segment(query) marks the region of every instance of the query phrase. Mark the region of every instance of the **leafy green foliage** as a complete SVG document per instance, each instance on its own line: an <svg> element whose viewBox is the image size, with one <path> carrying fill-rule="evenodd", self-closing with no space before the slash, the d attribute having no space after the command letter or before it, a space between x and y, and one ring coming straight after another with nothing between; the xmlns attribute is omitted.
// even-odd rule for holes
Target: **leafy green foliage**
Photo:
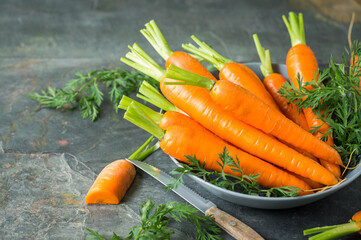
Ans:
<svg viewBox="0 0 361 240"><path fill-rule="evenodd" d="M319 118L331 126L329 131L324 134L324 138L330 134L334 141L336 150L339 152L345 165L352 156L351 166L357 165L358 161L357 157L361 154L360 144L361 146L361 92L360 88L361 68L361 44L355 41L350 52L346 51L351 57L351 65L343 55L341 64L336 64L331 56L331 58L328 68L319 73L319 78L317 82L314 80L308 83L301 84L302 80L299 76L298 80L300 88L296 88L293 84L289 83L284 84L280 90L280 94L285 97L291 102L297 103L300 109L310 107ZM321 126L313 128L311 132L317 131ZM358 56L357 60L354 56Z"/></svg>
<svg viewBox="0 0 361 240"><path fill-rule="evenodd" d="M218 155L220 160L216 162L222 167L222 172L210 171L204 169L205 163L201 164L196 157L186 156L189 164L182 164L181 162L182 167L177 168L170 173L175 174L179 174L179 177L175 179L173 183L167 186L166 190L176 189L181 182L182 184L184 175L193 175L219 187L234 191L256 196L277 197L293 197L298 195L299 188L295 187L279 187L264 189L257 182L257 177L260 175L247 175L243 174L238 157L234 160L230 155L226 147L224 147L223 152ZM227 166L235 172L241 173L241 177L228 174L224 171Z"/></svg>
<svg viewBox="0 0 361 240"><path fill-rule="evenodd" d="M122 96L138 90L143 80L145 80L155 86L156 86L156 81L149 77L139 72L132 72L119 68L115 70L95 70L84 74L80 72L76 72L76 77L68 82L63 89L58 89L54 87L48 87L47 91L41 91L41 93L34 93L29 95L29 97L37 101L45 107L54 107L58 109L64 107L68 109L73 109L77 107L81 110L81 116L84 118L89 118L92 122L96 119L100 111L100 107L103 101L103 93L99 85L100 84L105 85L109 90L109 97L113 104L115 111L118 111L118 104Z"/></svg>
<svg viewBox="0 0 361 240"><path fill-rule="evenodd" d="M211 216L200 215L196 209L189 205L175 202L169 202L157 205L149 200L139 209L141 220L139 225L132 228L132 229L125 239L144 240L152 239L156 240L169 239L174 231L168 228L171 219L180 222L183 220L193 223L197 230L196 238L200 240L216 240L221 239L219 235L221 230L211 221ZM106 239L93 230L86 228L88 234L92 236L92 239L105 240ZM111 240L119 240L123 239L113 233Z"/></svg>

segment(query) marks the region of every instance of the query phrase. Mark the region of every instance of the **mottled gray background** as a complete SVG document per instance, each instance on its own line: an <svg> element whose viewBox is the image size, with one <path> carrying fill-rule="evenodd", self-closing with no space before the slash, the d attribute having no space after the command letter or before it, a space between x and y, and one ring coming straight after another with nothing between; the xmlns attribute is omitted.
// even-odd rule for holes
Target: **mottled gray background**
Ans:
<svg viewBox="0 0 361 240"><path fill-rule="evenodd" d="M141 0L106 0L100 1L3 0L0 4L0 171L0 239L86 239L84 227L93 229L108 237L114 232L124 237L139 220L138 208L149 199L157 203L169 201L184 202L172 192L164 192L162 185L138 170L135 181L120 205L112 206L85 206L84 200L85 195L96 176L104 166L114 160L127 157L143 143L148 134L122 119L123 112L115 112L108 98L105 99L99 119L94 123L87 119L82 119L79 112L41 108L36 102L29 99L26 94L40 91L50 86L63 87L78 71L85 72L95 69L125 67L119 60L128 51L127 46L135 41L158 62L164 64L139 32L146 22L154 18L167 39L172 50L181 50L181 44L190 42L190 35L195 34L225 56L235 61L250 62L259 61L252 39L252 33L258 33L263 46L271 50L271 56L274 63L283 63L291 42L280 15L293 11L304 13L307 43L312 47L320 63L327 63L332 54L338 59L347 44L347 34L350 9L360 13L359 1L330 1L326 4L316 0L303 1L207 0L198 1L162 0L153 1ZM211 195L191 180L186 181L194 190L213 201L222 209L229 212L252 227L267 239L303 239L302 230L306 228L347 222L354 212L361 209L361 180L357 180L346 188L325 199L302 207L284 210L262 210L235 205ZM149 157L146 161L168 172L176 167L165 154L159 151ZM175 233L173 239L195 239L194 230L189 223L178 224L172 223ZM353 39L361 39L360 14L353 30ZM222 239L233 239L224 233ZM343 239L356 239L356 234Z"/></svg>

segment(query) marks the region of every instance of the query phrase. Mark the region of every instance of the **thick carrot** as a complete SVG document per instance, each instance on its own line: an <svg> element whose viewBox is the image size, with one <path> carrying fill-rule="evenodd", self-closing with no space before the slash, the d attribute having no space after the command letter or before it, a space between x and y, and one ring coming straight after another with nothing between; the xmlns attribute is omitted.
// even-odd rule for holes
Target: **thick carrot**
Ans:
<svg viewBox="0 0 361 240"><path fill-rule="evenodd" d="M155 79L161 82L160 87L162 92L168 100L206 128L225 140L238 147L260 158L270 162L277 162L287 169L326 185L332 185L337 183L337 179L325 169L320 167L311 160L262 132L237 119L231 114L214 103L209 94L209 90L202 88L190 86L168 85L163 84L164 81L171 81L163 78L164 70L158 65L153 64L148 55L138 47L131 53L127 54L133 61L121 57L121 61L151 76ZM311 161L311 164L302 164L303 158L306 162Z"/></svg>
<svg viewBox="0 0 361 240"><path fill-rule="evenodd" d="M290 102L285 98L280 95L279 90L283 84L287 82L284 76L280 74L273 71L269 50L266 50L262 47L257 35L258 34L254 34L253 36L257 51L260 58L261 62L260 68L263 75L264 76L263 83L268 91L272 96L279 107L282 113L287 117L303 128L303 129L308 130L308 125L305 117L302 111L297 110L297 106Z"/></svg>
<svg viewBox="0 0 361 240"><path fill-rule="evenodd" d="M170 82L170 84L191 84L202 87L210 90L210 96L214 101L219 106L242 121L261 130L266 133L270 134L291 145L310 153L316 157L338 164L342 164L341 158L335 149L303 129L279 112L273 109L253 94L240 86L226 80L220 80L216 82L178 68L172 65L167 71L166 77L184 81L182 82ZM185 112L190 113L184 110Z"/></svg>
<svg viewBox="0 0 361 240"><path fill-rule="evenodd" d="M308 46L306 44L303 21L303 16L300 12L298 16L295 13L291 12L289 14L289 22L286 17L287 16L282 16L288 30L291 40L292 47L288 51L286 59L286 65L289 78L298 89L299 87L299 80L302 85L305 83L311 82L313 80L318 81L318 69L319 69L316 57L311 48ZM305 109L303 109L308 125L310 129L317 127L320 127L320 130L323 134L329 128L328 124L324 123L321 119L320 120L310 107ZM306 88L312 89L311 84Z"/></svg>
<svg viewBox="0 0 361 240"><path fill-rule="evenodd" d="M121 200L132 183L135 177L136 173L135 167L132 164L125 160L117 160L107 165L103 170L102 170L89 190L86 196L85 201L86 204L119 204Z"/></svg>
<svg viewBox="0 0 361 240"><path fill-rule="evenodd" d="M206 77L215 81L217 80L207 69L202 63L187 53L186 52L178 51L173 52L170 48L162 33L156 24L154 20L152 20L144 26L147 28L140 30L143 35L153 47L162 58L166 61L165 68L167 68L171 64L195 73L202 76Z"/></svg>
<svg viewBox="0 0 361 240"><path fill-rule="evenodd" d="M151 128L145 126L152 122L140 123L147 117L134 108L135 105L130 104L124 118L139 126L153 134L160 140L160 147L164 152L182 162L189 163L186 156L196 156L200 163L205 164L204 168L208 170L222 172L222 167L217 163L220 154L225 146L234 159L238 158L240 167L245 175L259 174L257 180L260 185L267 187L277 187L292 186L300 188L302 190L311 190L310 186L298 178L260 159L238 149L230 145L189 117L179 112L166 112L163 117L159 126L153 124ZM228 165L224 172L237 176L242 176L240 172L235 172ZM165 131L163 133L153 129L162 127ZM300 194L306 194L301 191Z"/></svg>
<svg viewBox="0 0 361 240"><path fill-rule="evenodd" d="M201 47L198 48L191 44L182 44L183 48L192 53L198 56L203 58L207 61L214 65L219 71L219 80L228 80L243 87L251 92L257 96L274 109L279 110L278 106L257 75L248 67L243 64L234 62L229 59L225 58L215 51L205 43L201 41L194 36L190 37Z"/></svg>

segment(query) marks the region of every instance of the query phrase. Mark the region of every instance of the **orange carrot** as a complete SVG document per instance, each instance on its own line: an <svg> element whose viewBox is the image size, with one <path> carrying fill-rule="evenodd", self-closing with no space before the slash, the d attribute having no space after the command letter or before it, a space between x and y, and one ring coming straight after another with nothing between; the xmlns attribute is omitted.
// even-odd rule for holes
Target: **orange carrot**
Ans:
<svg viewBox="0 0 361 240"><path fill-rule="evenodd" d="M107 165L103 170L102 170L89 190L86 196L85 201L86 204L119 204L123 197L135 178L136 172L135 168L132 164L125 160L117 160Z"/></svg>
<svg viewBox="0 0 361 240"><path fill-rule="evenodd" d="M200 163L205 164L204 168L208 170L222 172L222 167L217 163L220 154L225 146L232 157L239 160L239 165L245 175L259 174L257 180L260 185L267 187L279 187L292 186L300 188L302 190L309 190L312 188L303 181L296 177L260 159L238 149L230 145L223 140L206 129L186 115L178 112L166 112L163 116L159 127L150 120L146 120L147 116L137 109L133 108L137 105L130 104L124 118L146 130L159 139L161 149L167 154L182 162L189 163L186 156L196 156ZM240 177L243 175L239 172L233 171L228 165L225 169L225 173ZM160 127L166 130L160 133ZM300 194L308 194L311 192L303 193L301 190Z"/></svg>
<svg viewBox="0 0 361 240"><path fill-rule="evenodd" d="M285 142L312 154L317 157L337 164L342 164L341 158L335 149L306 131L277 111L276 111L253 94L240 86L226 80L221 80L214 82L211 80L172 66L167 71L166 77L182 81L177 84L190 84L210 90L210 96L218 106L224 107L222 108L232 114L242 121L261 130L266 133L270 134ZM178 83L173 81L169 84L176 84Z"/></svg>
<svg viewBox="0 0 361 240"><path fill-rule="evenodd" d="M258 157L267 161L277 163L292 171L326 185L332 185L338 182L335 176L309 159L262 132L242 122L213 102L207 89L190 86L182 86L166 85L162 82L171 80L163 78L164 74L164 70L158 65L142 50L138 46L134 46L126 56L132 60L121 58L121 61L138 70L153 77L160 82L160 87L162 92L168 100L195 120L215 134L234 145ZM312 163L303 164L303 161Z"/></svg>
<svg viewBox="0 0 361 240"><path fill-rule="evenodd" d="M332 173L338 178L342 177L341 176L341 171L340 166L337 165L333 163L331 163L327 161L320 159L320 164L330 171ZM332 137L328 136L327 140L325 141L328 145L332 146L334 145ZM317 138L321 139L323 135L321 132L317 132L314 134Z"/></svg>
<svg viewBox="0 0 361 240"><path fill-rule="evenodd" d="M143 35L158 53L166 62L164 67L167 68L171 64L195 73L202 76L206 77L215 81L217 80L207 69L202 63L187 53L186 52L178 51L174 52L170 49L168 44L160 30L153 19L148 23L144 25L147 28L140 30Z"/></svg>
<svg viewBox="0 0 361 240"><path fill-rule="evenodd" d="M292 47L288 51L286 59L286 65L289 78L297 88L299 88L299 84L298 80L300 80L302 84L315 80L317 83L318 77L318 71L319 67L315 55L310 47L306 45L303 21L303 16L300 12L298 16L295 13L291 12L289 14L289 22L286 17L287 16L282 16L288 30L291 40ZM329 128L328 124L320 120L310 107L303 110L309 127L311 129L320 126L320 130L323 134ZM306 88L312 89L311 84Z"/></svg>
<svg viewBox="0 0 361 240"><path fill-rule="evenodd" d="M253 36L257 51L260 58L261 62L260 68L263 75L264 76L263 83L268 91L272 96L283 114L290 119L307 131L309 130L307 122L304 114L297 109L297 106L290 102L285 98L280 95L279 90L283 84L287 82L284 76L280 74L273 71L269 50L262 47L257 35L258 34L254 34Z"/></svg>
<svg viewBox="0 0 361 240"><path fill-rule="evenodd" d="M228 80L243 87L251 92L261 99L266 103L276 110L280 110L278 106L257 75L248 67L243 64L233 62L229 59L225 58L216 52L210 47L206 43L202 42L194 36L190 37L201 47L198 48L191 44L182 44L183 48L192 53L204 59L214 65L219 71L219 80Z"/></svg>

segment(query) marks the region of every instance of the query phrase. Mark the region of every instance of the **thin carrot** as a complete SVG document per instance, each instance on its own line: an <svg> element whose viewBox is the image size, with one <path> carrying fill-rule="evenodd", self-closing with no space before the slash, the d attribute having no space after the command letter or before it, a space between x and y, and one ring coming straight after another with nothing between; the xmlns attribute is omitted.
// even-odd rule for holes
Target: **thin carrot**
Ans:
<svg viewBox="0 0 361 240"><path fill-rule="evenodd" d="M132 164L125 160L118 160L109 164L102 170L89 190L86 196L85 201L86 204L119 204L121 200L132 183L135 177L136 173L135 167Z"/></svg>
<svg viewBox="0 0 361 240"><path fill-rule="evenodd" d="M298 89L299 87L299 83L303 84L315 80L317 83L318 77L318 69L319 69L316 57L311 48L306 45L305 34L304 30L303 17L302 12L297 16L295 13L291 12L289 14L289 22L286 17L287 16L282 16L288 30L291 40L292 47L288 51L286 59L286 65L289 78ZM303 109L308 125L310 129L317 127L321 127L319 129L322 133L326 133L326 130L330 127L324 122L318 118L311 108ZM312 89L311 84L306 88Z"/></svg>
<svg viewBox="0 0 361 240"><path fill-rule="evenodd" d="M228 144L223 140L218 137L187 116L178 112L166 112L164 115L160 125L166 131L160 132L161 128L149 120L146 120L147 116L141 112L141 109L137 109L131 104L123 117L128 120L155 135L160 141L160 147L164 152L182 162L189 163L186 156L196 156L200 162L205 164L205 169L221 172L223 168L216 162L220 159L218 155L223 149L226 146L231 156L239 160L239 164L244 174L259 174L257 180L260 185L267 187L277 187L292 186L300 188L302 190L309 190L312 188L303 181L296 177L260 159L238 149ZM233 171L228 165L224 172L237 176L241 176L241 173ZM306 194L301 191L300 194Z"/></svg>
<svg viewBox="0 0 361 240"><path fill-rule="evenodd" d="M257 35L258 34L254 34L253 36L257 51L260 58L262 64L260 66L261 71L264 77L263 83L268 91L272 96L279 107L282 113L287 117L303 128L303 129L308 130L308 125L304 114L297 109L297 106L290 102L285 98L280 95L279 90L283 84L287 82L284 76L280 74L273 71L269 50L266 50L262 47Z"/></svg>
<svg viewBox="0 0 361 240"><path fill-rule="evenodd" d="M236 63L231 60L224 57L215 51L205 43L200 41L199 39L194 36L190 37L200 46L198 48L191 44L184 44L182 45L184 49L198 56L203 58L207 61L215 66L219 71L219 80L228 80L243 87L251 92L261 99L266 103L276 110L280 110L278 106L257 75L248 67L240 63Z"/></svg>
<svg viewBox="0 0 361 240"><path fill-rule="evenodd" d="M165 68L167 69L170 64L174 65L187 70L198 74L199 75L206 77L215 81L217 80L207 69L203 64L194 57L189 54L185 52L179 51L173 52L170 48L162 33L156 24L154 20L152 20L144 26L147 28L140 30L143 35L153 47L162 58L166 61Z"/></svg>
<svg viewBox="0 0 361 240"><path fill-rule="evenodd" d="M86 204L119 204L125 195L127 191L131 185L135 177L136 173L135 167L129 162L125 160L121 159L122 160L116 160L105 166L99 174L90 188L86 196L85 201ZM154 138L152 135L143 145L132 154L129 158L133 159L142 160L148 156L159 148L159 142L155 143L154 145L150 146Z"/></svg>
<svg viewBox="0 0 361 240"><path fill-rule="evenodd" d="M285 16L282 16L288 30L291 40L292 46L288 52L286 60L287 71L290 79L295 86L299 88L299 83L303 84L313 80L318 81L318 65L317 60L311 48L306 44L303 21L303 17L301 13L297 17L295 13L291 12L289 14L289 22ZM329 133L330 126L319 118L310 107L303 110L309 129L318 128L320 129L314 133L319 136L319 132L322 135ZM341 171L339 166L328 162L324 159L320 159L320 163L327 169L334 173L336 177L341 177ZM330 135L328 137L329 141L333 141ZM311 85L307 86L307 89L312 89Z"/></svg>
<svg viewBox="0 0 361 240"><path fill-rule="evenodd" d="M333 163L331 163L327 161L320 159L320 164L330 171L332 173L338 178L342 177L341 176L341 171L340 166ZM332 137L328 136L326 140L325 141L328 145L333 146L334 144ZM321 132L317 132L313 135L316 137L320 139L322 139L323 135Z"/></svg>
<svg viewBox="0 0 361 240"><path fill-rule="evenodd" d="M210 90L210 95L214 102L230 113L246 123L259 129L266 133L270 134L285 142L312 154L316 157L338 164L342 164L341 158L335 149L303 129L279 112L273 109L253 94L240 86L226 80L220 80L216 82L173 66L167 70L166 77L183 81L181 82L172 80L169 84L192 84Z"/></svg>

